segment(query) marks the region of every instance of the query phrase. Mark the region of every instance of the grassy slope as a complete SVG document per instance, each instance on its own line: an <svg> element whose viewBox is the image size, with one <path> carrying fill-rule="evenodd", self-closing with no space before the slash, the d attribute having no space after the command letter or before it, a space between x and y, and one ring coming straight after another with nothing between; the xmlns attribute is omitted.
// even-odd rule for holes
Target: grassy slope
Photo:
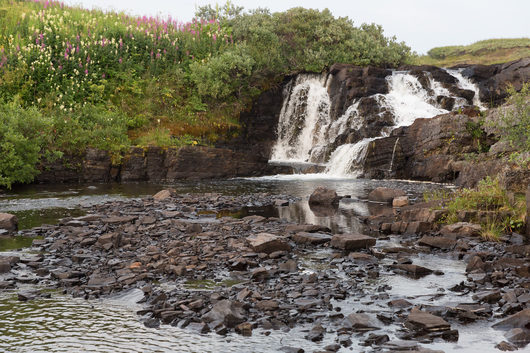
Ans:
<svg viewBox="0 0 530 353"><path fill-rule="evenodd" d="M448 67L463 64L483 64L488 65L507 62L530 56L530 38L515 38L513 39L492 39L480 41L466 46L455 46L437 47L430 50L427 55L421 56L417 58L416 63L420 65L434 65L444 67Z"/></svg>

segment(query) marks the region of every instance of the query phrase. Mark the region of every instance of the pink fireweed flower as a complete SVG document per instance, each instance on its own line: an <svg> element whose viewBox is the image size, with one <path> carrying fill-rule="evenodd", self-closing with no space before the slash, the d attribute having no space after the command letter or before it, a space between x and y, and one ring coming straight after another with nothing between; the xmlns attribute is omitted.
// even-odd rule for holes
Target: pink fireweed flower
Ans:
<svg viewBox="0 0 530 353"><path fill-rule="evenodd" d="M85 69L84 71L85 75L88 75L88 69Z"/></svg>
<svg viewBox="0 0 530 353"><path fill-rule="evenodd" d="M120 59L118 60L121 65L122 63L122 58L118 58Z"/></svg>

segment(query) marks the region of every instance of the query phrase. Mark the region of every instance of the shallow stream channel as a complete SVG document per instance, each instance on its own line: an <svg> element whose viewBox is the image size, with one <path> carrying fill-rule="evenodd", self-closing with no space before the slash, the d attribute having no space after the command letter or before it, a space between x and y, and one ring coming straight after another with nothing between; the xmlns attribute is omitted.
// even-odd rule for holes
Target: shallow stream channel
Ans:
<svg viewBox="0 0 530 353"><path fill-rule="evenodd" d="M321 341L314 342L306 338L313 325L305 324L268 330L256 327L249 337L233 333L222 335L213 332L202 334L193 329L163 324L156 328L147 327L138 312L144 308L142 290L137 288L92 299L73 297L59 289L40 288L46 294L34 300L22 301L16 295L21 291L37 289L39 285L30 280L25 283L18 281L15 288L0 289L0 352L280 352L287 347L301 348L308 352L321 351L339 341L337 334L326 334ZM18 215L20 230L56 223L62 219L83 216L88 207L109 202L143 198L169 187L181 194L219 193L225 195L291 195L299 200L284 206L248 206L220 211L217 215L239 218L254 215L279 218L290 222L327 226L333 233L366 232L361 218L376 214L387 206L366 201L368 192L379 186L404 189L412 201L421 199L424 192L451 186L438 184L401 181L377 181L357 179L326 179L316 176L294 176L191 182L168 185L124 184L58 185L32 185L0 192L0 211ZM376 276L359 278L351 295L339 300L333 298L330 303L337 313L347 314L362 311L379 315L382 323L389 312L388 301L405 299L414 305L451 306L473 301L470 294L452 291L448 289L466 281L466 263L448 253L411 253L410 258L414 264L441 271L419 278L413 278L384 269ZM494 345L503 340L503 332L491 328L492 322L487 319L464 325L452 322L452 328L459 331L458 341L437 339L433 342L403 341L397 333L401 328L391 321L374 333L388 335L391 342L398 342L397 346L386 346L383 351L396 350L432 349L447 352L498 352ZM308 275L318 271L327 271L336 278L347 277L340 259L330 260L330 248L317 248L299 257L299 270ZM307 199L316 187L320 185L335 189L339 195L350 195L342 199L336 212L319 212L309 208ZM33 256L31 245L34 238L16 237L0 237L0 256L17 256L21 258ZM363 332L350 335L351 343L339 345L338 352L370 352L379 350L365 345L367 334ZM179 288L183 291L208 291L219 282L204 280ZM403 246L399 236L384 236L378 238L375 249L394 246ZM382 258L380 263L390 265L394 259ZM25 276L23 267L16 275ZM7 275L0 274L0 281L5 280Z"/></svg>

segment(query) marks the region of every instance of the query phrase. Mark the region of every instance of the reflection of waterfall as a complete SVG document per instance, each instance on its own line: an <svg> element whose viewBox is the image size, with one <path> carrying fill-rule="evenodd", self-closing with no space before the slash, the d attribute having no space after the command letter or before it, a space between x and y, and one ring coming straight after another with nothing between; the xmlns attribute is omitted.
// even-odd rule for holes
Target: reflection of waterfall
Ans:
<svg viewBox="0 0 530 353"><path fill-rule="evenodd" d="M378 137L387 136L394 128L411 125L417 118L430 118L449 111L445 109L457 108L468 104L466 98L457 96L451 92L474 91L473 103L480 107L478 88L457 70L445 70L456 79L456 86L451 91L433 78L431 73L425 72L420 76L401 71L396 71L386 77L388 93L353 99L342 115L331 118L332 103L329 95L330 85L333 79L332 74L300 74L287 85L282 109L280 115L277 133L278 137L272 153L271 161L313 163L326 163L325 173L334 176L360 177L363 172L362 168L369 143Z"/></svg>

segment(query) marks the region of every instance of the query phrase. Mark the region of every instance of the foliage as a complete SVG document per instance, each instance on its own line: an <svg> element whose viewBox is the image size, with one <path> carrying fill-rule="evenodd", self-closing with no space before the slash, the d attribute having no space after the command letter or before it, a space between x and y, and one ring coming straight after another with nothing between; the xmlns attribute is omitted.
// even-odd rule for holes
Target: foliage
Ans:
<svg viewBox="0 0 530 353"><path fill-rule="evenodd" d="M488 216L481 219L475 219L473 220L481 223L483 230L483 234L485 238L497 238L502 231L508 232L519 231L524 227L524 219L526 212L526 204L523 196L519 198L511 197L508 193L501 185L498 179L493 179L489 176L479 182L476 188L472 189L467 188L461 189L451 192L444 190L423 195L426 201L439 201L443 208L447 210L447 214L443 222L449 224L459 222L459 213L462 211L491 211Z"/></svg>
<svg viewBox="0 0 530 353"><path fill-rule="evenodd" d="M523 84L522 89L518 92L512 87L508 88L509 97L507 101L508 106L503 110L501 119L498 123L498 128L503 132L501 139L509 142L511 146L516 148L521 152L530 152L530 83Z"/></svg>
<svg viewBox="0 0 530 353"><path fill-rule="evenodd" d="M19 106L15 104L0 104L0 186L4 186L8 188L15 182L31 182L38 172L37 165L42 155L42 151L48 142L50 137L52 124L51 120L42 116L35 108L29 109L23 109Z"/></svg>
<svg viewBox="0 0 530 353"><path fill-rule="evenodd" d="M427 54L418 58L416 63L422 65L452 66L460 64L484 64L489 65L511 61L530 56L530 38L520 38L506 39L492 39L480 41L474 43L466 46L453 46L437 47L429 50Z"/></svg>
<svg viewBox="0 0 530 353"><path fill-rule="evenodd" d="M129 16L124 13L89 10L52 0L0 0L0 101L17 102L21 114L35 115L52 125L53 131L46 143L34 145L24 162L36 161L49 150L80 154L87 146L111 151L115 162L131 143L179 146L199 141L208 144L237 134L239 113L249 109L254 98L263 91L281 83L285 76L302 71L320 72L336 62L364 65L396 66L411 61L410 48L392 38L385 37L381 26L364 24L356 28L348 18L336 18L327 10L322 11L299 8L277 13L262 9L247 11L229 2L222 6L205 6L198 9L196 18L186 24L171 18ZM20 177L9 176L9 183L29 181L34 173L19 171ZM19 126L11 122L10 130L3 132L16 140L26 135L16 130Z"/></svg>

